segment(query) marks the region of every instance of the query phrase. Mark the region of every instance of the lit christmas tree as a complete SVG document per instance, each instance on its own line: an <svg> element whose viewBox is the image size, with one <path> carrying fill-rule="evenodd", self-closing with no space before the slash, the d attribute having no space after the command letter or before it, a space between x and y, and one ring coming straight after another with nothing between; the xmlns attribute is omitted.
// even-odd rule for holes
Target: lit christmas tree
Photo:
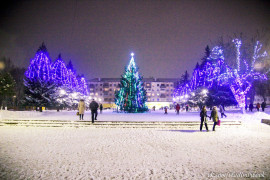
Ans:
<svg viewBox="0 0 270 180"><path fill-rule="evenodd" d="M41 81L47 81L51 80L50 72L51 70L51 62L49 58L49 53L48 55L47 49L44 43L42 43L36 54L34 59L32 59L28 68L28 69L25 74L27 78L34 79L38 79Z"/></svg>
<svg viewBox="0 0 270 180"><path fill-rule="evenodd" d="M51 69L52 78L58 86L67 86L69 84L68 79L68 72L65 64L61 57L61 55L60 53L57 59L52 66Z"/></svg>
<svg viewBox="0 0 270 180"><path fill-rule="evenodd" d="M56 88L56 84L54 82L51 77L51 67L49 55L45 46L44 43L43 43L36 53L35 58L31 60L30 64L26 72L25 73L26 78L24 79L25 91L25 104L40 107L40 111L42 106L50 106L54 104L56 100L55 95Z"/></svg>
<svg viewBox="0 0 270 180"><path fill-rule="evenodd" d="M143 78L139 75L138 70L135 64L134 58L134 54L132 52L131 54L131 59L128 66L125 71L124 75L122 75L120 90L115 92L115 102L119 110L122 111L130 113L144 112L148 110L147 106L145 104L147 98L146 96L146 92L143 86L142 79Z"/></svg>
<svg viewBox="0 0 270 180"><path fill-rule="evenodd" d="M31 60L30 64L25 74L26 77L24 81L24 85L26 86L25 94L26 92L25 102L27 105L38 106L57 106L61 105L65 107L78 104L78 98L83 98L88 95L88 88L84 76L77 79L76 72L74 69L71 61L68 62L70 63L66 66L60 55L58 57L55 62L51 64L50 58L44 43L43 43L36 53L35 58Z"/></svg>
<svg viewBox="0 0 270 180"><path fill-rule="evenodd" d="M79 92L84 96L88 95L88 89L85 78L84 79L83 75L79 77L78 80L78 92Z"/></svg>
<svg viewBox="0 0 270 180"><path fill-rule="evenodd" d="M74 89L72 90L77 91L78 87L78 82L75 72L74 72L70 69L68 69L68 79L69 85L68 83L69 88Z"/></svg>

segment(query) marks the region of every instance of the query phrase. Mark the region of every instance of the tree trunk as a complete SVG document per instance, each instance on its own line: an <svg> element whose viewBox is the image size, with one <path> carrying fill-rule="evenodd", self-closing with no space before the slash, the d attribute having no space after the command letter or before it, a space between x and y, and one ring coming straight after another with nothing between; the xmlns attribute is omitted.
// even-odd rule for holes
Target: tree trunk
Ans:
<svg viewBox="0 0 270 180"><path fill-rule="evenodd" d="M242 113L245 114L246 114L246 112L245 107L242 107Z"/></svg>

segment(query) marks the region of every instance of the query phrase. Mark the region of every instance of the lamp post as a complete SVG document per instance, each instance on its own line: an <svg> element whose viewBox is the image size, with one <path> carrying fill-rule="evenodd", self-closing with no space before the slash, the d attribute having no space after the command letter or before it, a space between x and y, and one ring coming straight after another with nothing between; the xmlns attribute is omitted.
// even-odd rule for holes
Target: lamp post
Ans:
<svg viewBox="0 0 270 180"><path fill-rule="evenodd" d="M13 99L13 108L15 111L15 104L16 96L14 95L12 99Z"/></svg>

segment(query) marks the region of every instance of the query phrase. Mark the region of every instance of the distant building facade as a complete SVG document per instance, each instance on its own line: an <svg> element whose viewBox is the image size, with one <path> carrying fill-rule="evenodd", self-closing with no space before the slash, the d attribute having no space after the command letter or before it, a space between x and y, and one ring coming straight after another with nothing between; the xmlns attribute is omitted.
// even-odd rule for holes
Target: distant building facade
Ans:
<svg viewBox="0 0 270 180"><path fill-rule="evenodd" d="M157 108L162 108L160 107L169 106L167 107L173 106L173 93L179 79L175 78L144 78L143 80L145 91L146 89L147 95L147 103L146 103L149 108L151 108L154 106ZM120 90L120 78L96 78L88 81L87 81L89 89L90 95L90 99L94 99L103 104L104 108L110 108L115 107L114 101L115 95L115 91Z"/></svg>

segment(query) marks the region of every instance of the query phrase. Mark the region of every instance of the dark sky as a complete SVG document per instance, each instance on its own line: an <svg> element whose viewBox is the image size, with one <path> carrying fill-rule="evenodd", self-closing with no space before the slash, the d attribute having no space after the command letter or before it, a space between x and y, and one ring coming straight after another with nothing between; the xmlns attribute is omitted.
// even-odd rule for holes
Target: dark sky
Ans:
<svg viewBox="0 0 270 180"><path fill-rule="evenodd" d="M257 29L269 28L270 24L269 15L269 5L266 1L230 0L194 0L180 1L166 0L162 1L154 0L115 1L69 0L61 1L55 0L30 0L26 1L10 1L7 5L1 4L0 35L0 57L9 57L19 66L28 66L36 51L44 40L51 57L54 61L60 52L66 63L71 59L78 74L84 74L87 78L104 77L120 77L129 61L131 52L135 52L135 62L139 66L141 75L148 77L152 76L168 78L179 77L187 70L191 73L197 61L201 59L204 53L204 49L207 44L211 45L210 41L214 41L221 36L231 36L235 33L243 32L248 35L253 35Z"/></svg>

